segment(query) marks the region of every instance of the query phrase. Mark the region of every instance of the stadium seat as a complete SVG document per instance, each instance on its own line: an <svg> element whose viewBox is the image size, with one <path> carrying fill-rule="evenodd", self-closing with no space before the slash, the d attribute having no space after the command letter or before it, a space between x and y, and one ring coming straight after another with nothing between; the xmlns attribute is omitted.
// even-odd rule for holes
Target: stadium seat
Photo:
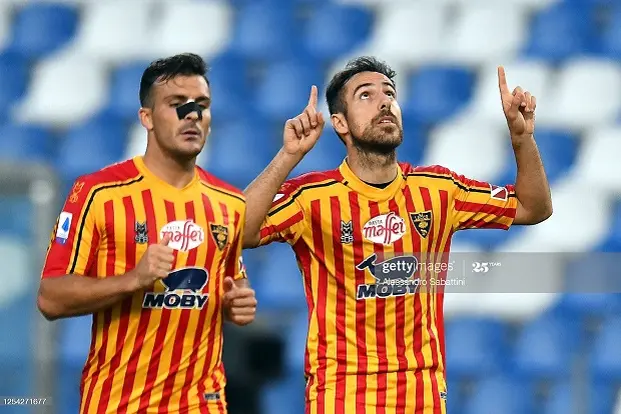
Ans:
<svg viewBox="0 0 621 414"><path fill-rule="evenodd" d="M477 120L481 123L496 125L506 129L506 120L504 116L499 93L497 64L490 64L481 68L477 81L474 87L473 96L463 111L457 117ZM520 86L534 95L537 99L537 116L539 119L539 113L546 111L546 106L548 91L553 78L554 72L551 66L542 61L528 60L511 60L503 64L509 88L512 92L516 86Z"/></svg>
<svg viewBox="0 0 621 414"><path fill-rule="evenodd" d="M450 371L452 376L457 379L467 378L471 379L484 378L502 372L505 356L508 350L507 331L502 321L490 318L478 317L462 318L456 317L447 321L445 326L446 346L447 352L446 361L447 371Z"/></svg>
<svg viewBox="0 0 621 414"><path fill-rule="evenodd" d="M20 121L61 127L82 121L97 112L105 102L107 93L106 73L103 67L95 62L82 60L75 57L68 56L63 58L52 58L42 62L36 67L28 94L19 103L13 110L13 116Z"/></svg>
<svg viewBox="0 0 621 414"><path fill-rule="evenodd" d="M308 102L312 85L319 86L322 79L322 74L319 68L311 63L300 61L282 61L269 65L266 69L264 76L256 88L255 105L259 113L268 121L283 125L286 120L296 116L304 110ZM274 99L275 95L279 99Z"/></svg>
<svg viewBox="0 0 621 414"><path fill-rule="evenodd" d="M590 355L590 364L595 380L608 381L614 381L618 383L621 379L621 357L618 351L618 345L621 340L621 320L618 315L614 315L603 324L598 335L593 344Z"/></svg>
<svg viewBox="0 0 621 414"><path fill-rule="evenodd" d="M617 8L612 10L612 12L608 18L608 24L604 27L602 35L602 53L614 59L621 59L621 10Z"/></svg>
<svg viewBox="0 0 621 414"><path fill-rule="evenodd" d="M72 181L82 174L90 173L120 160L126 143L126 130L122 122L112 115L102 114L72 128L62 140L57 161L57 167L65 181Z"/></svg>
<svg viewBox="0 0 621 414"><path fill-rule="evenodd" d="M408 100L402 103L404 113L424 124L433 124L448 119L461 109L466 102L470 99L474 78L471 72L459 68L427 66L420 69L411 76L409 83Z"/></svg>
<svg viewBox="0 0 621 414"><path fill-rule="evenodd" d="M463 412L465 414L495 413L512 414L529 414L535 412L534 391L529 386L509 378L497 377L495 378L487 378L476 384L473 393L469 399L465 402Z"/></svg>
<svg viewBox="0 0 621 414"><path fill-rule="evenodd" d="M246 118L248 114L254 110L250 95L252 88L249 79L249 70L245 60L240 55L227 51L211 59L207 59L207 63L210 67L207 75L210 82L212 122L217 123L224 123Z"/></svg>
<svg viewBox="0 0 621 414"><path fill-rule="evenodd" d="M326 1L326 4L318 7L314 10L310 18L306 23L304 32L304 43L310 58L315 59L322 63L327 62L361 45L369 37L373 20L372 14L364 8L353 6L340 6Z"/></svg>
<svg viewBox="0 0 621 414"><path fill-rule="evenodd" d="M47 56L65 46L75 34L79 21L77 10L68 5L49 3L28 3L19 9L13 21L12 40L9 46L10 50L21 54L28 59L38 59Z"/></svg>
<svg viewBox="0 0 621 414"><path fill-rule="evenodd" d="M591 414L608 414L617 412L614 408L614 396L612 391L612 387L607 384L605 386L599 385L595 386L587 382L581 383L579 387L569 381L561 381L553 386L548 394L548 398L543 402L541 414L564 414L574 412L587 412Z"/></svg>
<svg viewBox="0 0 621 414"><path fill-rule="evenodd" d="M144 71L149 63L143 61L120 66L115 69L111 76L108 100L105 111L118 117L126 121L135 121L138 117L138 111L140 107L139 91L141 78Z"/></svg>
<svg viewBox="0 0 621 414"><path fill-rule="evenodd" d="M12 22L12 9L10 4L4 2L0 4L0 50L4 50L6 44L10 39L10 33Z"/></svg>
<svg viewBox="0 0 621 414"><path fill-rule="evenodd" d="M294 54L301 44L300 33L297 22L293 18L292 4L275 3L275 0L260 0L241 7L238 11L234 32L231 40L230 49L244 56L253 61L267 62L277 59L285 59Z"/></svg>
<svg viewBox="0 0 621 414"><path fill-rule="evenodd" d="M432 130L429 137L427 150L423 161L424 165L439 164L457 173L473 179L484 181L491 181L501 173L505 163L508 137L506 132L501 129L488 125L484 125L463 121L461 122L445 122Z"/></svg>
<svg viewBox="0 0 621 414"><path fill-rule="evenodd" d="M428 137L426 128L417 121L416 117L411 117L407 115L403 115L403 141L397 150L399 160L402 161L407 162L415 166L420 165L423 159L427 146Z"/></svg>
<svg viewBox="0 0 621 414"><path fill-rule="evenodd" d="M30 125L19 125L8 123L4 125L0 124L0 159L12 161L31 162L46 162L51 159L54 152L54 142L52 137L45 129Z"/></svg>
<svg viewBox="0 0 621 414"><path fill-rule="evenodd" d="M302 370L296 374L286 377L277 382L265 384L261 392L261 400L260 407L262 413L279 414L288 414L294 411L299 412L304 411L305 402L304 395L304 376Z"/></svg>
<svg viewBox="0 0 621 414"><path fill-rule="evenodd" d="M436 61L443 49L445 29L449 23L449 8L438 2L402 2L387 6L381 1L382 7L377 7L374 32L368 43L364 45L358 50L358 54L368 54L379 56L390 64L397 66L402 64L415 65L429 64Z"/></svg>
<svg viewBox="0 0 621 414"><path fill-rule="evenodd" d="M269 249L267 254L269 259L265 261L256 278L254 283L257 297L257 301L262 303L263 312L275 313L287 311L305 310L306 304L304 289L301 272L298 267L294 253L289 245L284 243L275 243L263 249Z"/></svg>
<svg viewBox="0 0 621 414"><path fill-rule="evenodd" d="M12 53L0 53L0 73L3 75L0 78L0 117L4 117L11 109L13 104L24 95L28 87L29 75L29 68L26 60L21 57L18 53Z"/></svg>
<svg viewBox="0 0 621 414"><path fill-rule="evenodd" d="M444 39L445 43L440 57L440 61L454 64L474 66L484 64L495 64L512 58L522 46L523 41L526 37L527 21L527 10L522 6L491 2L479 4L471 4L470 2L459 7L454 22L446 28ZM485 47L481 47L484 43Z"/></svg>
<svg viewBox="0 0 621 414"><path fill-rule="evenodd" d="M594 250L596 252L602 253L621 252L621 202L617 202L614 208L612 217L612 221L610 224L608 234Z"/></svg>
<svg viewBox="0 0 621 414"><path fill-rule="evenodd" d="M96 60L102 63L109 63L118 64L133 59L147 58L150 52L147 46L152 42L149 31L152 23L153 1L129 2L121 0L111 0L104 2L93 2L85 5L78 32L65 53L78 55L86 60Z"/></svg>
<svg viewBox="0 0 621 414"><path fill-rule="evenodd" d="M576 59L565 64L558 74L554 91L549 94L545 112L538 112L538 126L579 130L590 127L598 127L614 122L621 110L621 97L610 93L611 90L621 90L621 67L615 63L610 61L593 59ZM592 73L598 73L595 78ZM590 105L584 105L587 101ZM577 95L581 99L576 99Z"/></svg>
<svg viewBox="0 0 621 414"><path fill-rule="evenodd" d="M308 315L305 309L300 309L298 312L294 313L288 329L283 331L285 343L285 372L290 376L299 375L303 375L304 371L306 345L307 341L309 324Z"/></svg>
<svg viewBox="0 0 621 414"><path fill-rule="evenodd" d="M579 321L569 318L564 318L556 314L545 314L535 319L529 321L523 326L515 344L514 365L515 374L527 381L538 380L559 380L569 377L572 358L582 345Z"/></svg>
<svg viewBox="0 0 621 414"><path fill-rule="evenodd" d="M64 320L59 325L59 341L58 345L60 360L62 364L82 368L87 358L91 340L92 316L88 315Z"/></svg>
<svg viewBox="0 0 621 414"><path fill-rule="evenodd" d="M621 163L618 162L618 155L621 150L621 127L603 127L590 130L585 136L584 143L576 161L574 175L579 182L588 187L601 192L621 196L621 184L617 178L621 172Z"/></svg>
<svg viewBox="0 0 621 414"><path fill-rule="evenodd" d="M289 177L293 177L313 171L320 171L333 170L339 167L346 156L346 149L344 144L331 127L329 125L324 131L318 142L296 167L291 173Z"/></svg>
<svg viewBox="0 0 621 414"><path fill-rule="evenodd" d="M152 48L150 53L155 57L173 55L178 53L191 52L204 56L211 56L215 55L225 48L232 32L233 18L233 12L227 1L221 0L204 1L196 0L181 0L173 2L166 2L161 5L160 18L153 26L149 38L149 44Z"/></svg>
<svg viewBox="0 0 621 414"><path fill-rule="evenodd" d="M528 30L529 35L523 53L530 58L541 59L551 63L561 62L569 58L594 53L597 45L596 26L592 10L588 5L570 4L560 2L540 11L533 19Z"/></svg>

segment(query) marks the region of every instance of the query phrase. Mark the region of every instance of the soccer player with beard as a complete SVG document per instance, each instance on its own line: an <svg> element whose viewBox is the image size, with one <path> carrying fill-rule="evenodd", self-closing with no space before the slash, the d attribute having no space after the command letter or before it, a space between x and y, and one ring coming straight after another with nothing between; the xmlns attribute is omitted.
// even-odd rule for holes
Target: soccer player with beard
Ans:
<svg viewBox="0 0 621 414"><path fill-rule="evenodd" d="M393 72L386 64L368 56L353 60L331 80L326 93L333 127L346 146L347 156L336 170L310 173L284 182L289 173L313 146L321 133L324 122L321 114L316 112L317 90L313 85L309 103L302 114L286 122L283 148L265 170L245 191L248 206L244 242L247 249L277 241L289 243L295 252L304 281L309 314L309 329L305 356L306 410L307 414L394 413L446 413L446 390L442 290L437 287L417 288L417 281L446 275L431 274L418 264L426 260L442 262L448 254L452 235L458 230L481 228L507 229L514 224L526 225L539 223L551 215L552 207L549 187L533 135L536 98L518 87L512 92L508 89L503 68L499 68L499 87L517 163L516 184L499 187L465 177L441 166L414 166L396 160L396 150L403 140L402 121Z"/></svg>

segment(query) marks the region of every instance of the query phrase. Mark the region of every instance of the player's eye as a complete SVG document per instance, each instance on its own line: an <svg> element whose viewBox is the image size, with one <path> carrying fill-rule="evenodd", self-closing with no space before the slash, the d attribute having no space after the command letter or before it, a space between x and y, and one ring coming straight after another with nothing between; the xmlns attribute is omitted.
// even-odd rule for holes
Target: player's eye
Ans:
<svg viewBox="0 0 621 414"><path fill-rule="evenodd" d="M394 98L395 96L394 92L390 91L387 91L386 94L390 97Z"/></svg>
<svg viewBox="0 0 621 414"><path fill-rule="evenodd" d="M360 94L360 98L362 99L366 99L370 97L370 94L367 92L363 92Z"/></svg>

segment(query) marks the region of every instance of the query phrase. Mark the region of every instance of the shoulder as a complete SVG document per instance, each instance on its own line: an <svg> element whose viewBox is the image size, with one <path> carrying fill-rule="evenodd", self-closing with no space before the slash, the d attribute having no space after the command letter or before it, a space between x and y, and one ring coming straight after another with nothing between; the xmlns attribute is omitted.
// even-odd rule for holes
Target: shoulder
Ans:
<svg viewBox="0 0 621 414"><path fill-rule="evenodd" d="M441 165L413 166L407 163L400 163L402 170L407 178L422 178L434 181L438 184L442 182L464 189L481 188L485 188L489 189L489 184L485 182L474 180L465 176L446 167Z"/></svg>
<svg viewBox="0 0 621 414"><path fill-rule="evenodd" d="M315 189L321 189L341 182L342 177L337 168L333 170L321 171L314 171L297 176L286 181L281 187L278 194L289 195L295 193L299 193L303 191L309 191Z"/></svg>
<svg viewBox="0 0 621 414"><path fill-rule="evenodd" d="M126 160L121 162L109 165L99 170L77 177L74 181L67 200L71 203L82 204L88 200L92 199L98 193L104 190L111 188L129 185L133 183L141 181L143 178L138 170L132 160Z"/></svg>
<svg viewBox="0 0 621 414"><path fill-rule="evenodd" d="M246 201L245 196L242 190L219 178L199 167L197 167L201 183L205 187L229 197L238 201L245 204Z"/></svg>

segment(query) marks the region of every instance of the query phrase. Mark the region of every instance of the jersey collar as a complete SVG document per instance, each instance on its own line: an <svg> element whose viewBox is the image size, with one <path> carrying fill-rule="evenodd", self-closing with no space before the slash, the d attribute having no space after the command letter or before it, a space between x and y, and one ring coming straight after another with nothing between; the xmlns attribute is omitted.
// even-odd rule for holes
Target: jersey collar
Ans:
<svg viewBox="0 0 621 414"><path fill-rule="evenodd" d="M351 169L347 162L347 158L345 158L339 167L339 171L342 177L343 183L345 185L366 198L378 201L386 201L392 199L401 188L405 182L404 174L400 166L397 163L398 172L397 176L393 182L384 189L378 188L367 184L359 178L356 175Z"/></svg>

